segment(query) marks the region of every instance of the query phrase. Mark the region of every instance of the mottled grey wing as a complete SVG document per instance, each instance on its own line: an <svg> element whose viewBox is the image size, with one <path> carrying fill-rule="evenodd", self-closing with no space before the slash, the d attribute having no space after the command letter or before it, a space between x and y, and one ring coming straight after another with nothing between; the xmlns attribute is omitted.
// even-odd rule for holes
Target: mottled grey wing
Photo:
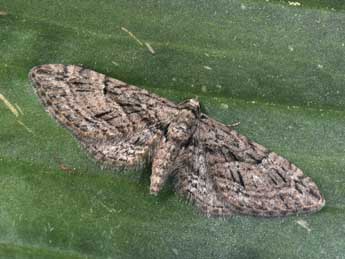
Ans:
<svg viewBox="0 0 345 259"><path fill-rule="evenodd" d="M264 147L248 139L229 127L202 115L198 129L190 146L182 150L181 157L185 160L182 164L189 160L188 166L179 169L182 173L176 171L176 189L194 203L207 215L216 215L221 216L235 214L245 214L263 216L280 216L298 213L315 212L324 206L325 201L316 185L310 178L305 176L301 170L284 158L268 150Z"/></svg>
<svg viewBox="0 0 345 259"><path fill-rule="evenodd" d="M72 65L50 64L32 68L29 76L41 101L49 113L60 123L69 129L96 159L110 165L131 167L140 165L150 153L154 145L161 137L161 125L177 112L175 104L139 88L109 77L91 70Z"/></svg>

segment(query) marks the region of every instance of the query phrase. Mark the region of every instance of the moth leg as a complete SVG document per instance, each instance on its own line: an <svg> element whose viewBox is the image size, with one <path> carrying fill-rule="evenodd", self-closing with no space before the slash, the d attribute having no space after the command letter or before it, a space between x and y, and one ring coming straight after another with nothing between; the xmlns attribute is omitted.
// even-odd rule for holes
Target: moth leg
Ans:
<svg viewBox="0 0 345 259"><path fill-rule="evenodd" d="M152 173L151 178L150 193L156 195L161 189L169 176L173 170L174 161L179 151L180 147L179 143L175 141L169 141L167 137L163 137L160 142L155 154L152 165Z"/></svg>
<svg viewBox="0 0 345 259"><path fill-rule="evenodd" d="M175 165L175 161L181 149L182 148L188 145L191 140L195 130L197 122L197 118L198 114L194 111L188 108L184 108L186 104L184 102L184 106L170 124L165 135L161 140L157 149L154 155L152 163L152 170L150 190L150 194L156 194L160 191L169 175L173 172ZM193 99L191 102L195 102Z"/></svg>

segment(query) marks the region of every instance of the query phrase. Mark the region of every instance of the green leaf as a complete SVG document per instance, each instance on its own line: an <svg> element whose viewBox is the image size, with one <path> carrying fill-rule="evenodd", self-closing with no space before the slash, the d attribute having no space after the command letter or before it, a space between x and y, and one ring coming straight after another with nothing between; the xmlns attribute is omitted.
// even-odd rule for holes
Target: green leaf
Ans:
<svg viewBox="0 0 345 259"><path fill-rule="evenodd" d="M1 101L0 106L0 258L267 258L341 258L345 253L345 158L345 87L345 17L343 1L299 0L300 5L288 1L244 0L193 1L189 0L134 1L86 0L37 1L3 0L0 4L0 93L19 110L18 105L24 113L16 117ZM148 194L150 171L122 173L101 169L81 148L75 139L44 112L26 77L31 67L45 63L82 64L87 67L144 88L175 101L198 96L209 115L225 123L241 122L238 131L290 159L318 184L326 199L326 207L316 214L272 219L237 216L226 219L209 219L202 216L190 205L181 200L167 187L157 198ZM126 30L135 35L143 45L139 44ZM151 46L155 54L147 47L145 42Z"/></svg>

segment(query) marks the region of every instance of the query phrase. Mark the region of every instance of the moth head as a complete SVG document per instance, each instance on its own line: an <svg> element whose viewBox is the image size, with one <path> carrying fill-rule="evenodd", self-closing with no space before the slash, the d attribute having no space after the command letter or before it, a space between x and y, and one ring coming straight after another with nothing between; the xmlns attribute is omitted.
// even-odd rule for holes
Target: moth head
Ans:
<svg viewBox="0 0 345 259"><path fill-rule="evenodd" d="M189 99L179 104L179 107L182 109L187 109L193 111L194 113L199 114L200 112L200 104L198 100L196 99Z"/></svg>

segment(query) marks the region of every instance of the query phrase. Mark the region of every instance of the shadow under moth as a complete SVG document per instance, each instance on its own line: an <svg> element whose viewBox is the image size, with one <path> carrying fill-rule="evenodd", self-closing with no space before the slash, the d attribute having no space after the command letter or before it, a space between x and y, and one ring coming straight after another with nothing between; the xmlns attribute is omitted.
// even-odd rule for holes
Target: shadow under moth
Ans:
<svg viewBox="0 0 345 259"><path fill-rule="evenodd" d="M235 131L232 127L223 124L201 113L199 101L193 99L177 104L144 90L88 69L73 65L47 64L32 68L29 75L38 96L48 112L60 123L71 131L81 144L95 159L103 164L114 168L137 169L147 165L152 165L150 193L157 194L163 187L168 177L172 175L175 191L197 206L206 216L224 216L236 214L246 214L258 216L279 216L319 211L326 203L315 183L298 168L287 160Z"/></svg>

